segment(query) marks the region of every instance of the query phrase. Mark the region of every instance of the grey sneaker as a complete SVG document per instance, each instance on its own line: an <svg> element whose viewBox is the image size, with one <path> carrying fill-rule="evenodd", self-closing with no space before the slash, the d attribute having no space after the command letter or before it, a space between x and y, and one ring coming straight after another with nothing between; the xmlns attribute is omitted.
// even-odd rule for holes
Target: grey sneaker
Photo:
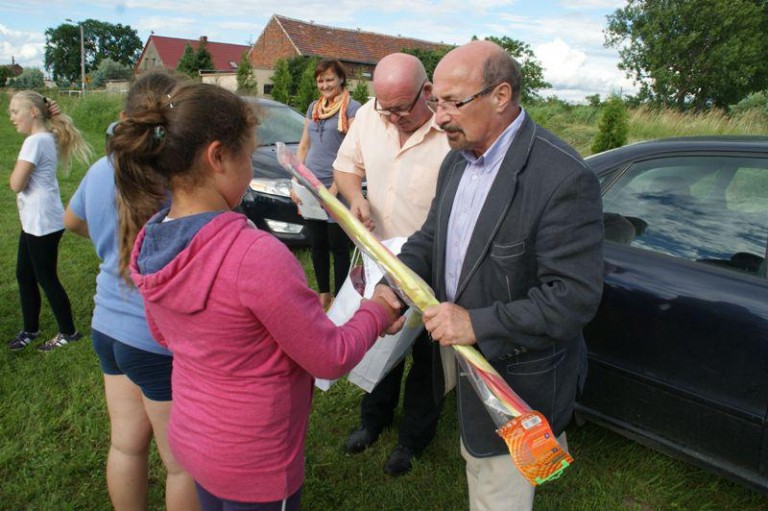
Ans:
<svg viewBox="0 0 768 511"><path fill-rule="evenodd" d="M59 333L51 339L47 341L43 344L37 347L38 350L44 352L49 352L57 348L62 347L66 345L70 342L76 341L82 337L82 334L76 331L76 332L70 335Z"/></svg>
<svg viewBox="0 0 768 511"><path fill-rule="evenodd" d="M8 348L15 351L23 349L35 339L39 336L40 332L39 332L30 333L32 332L20 331L16 338L8 342Z"/></svg>

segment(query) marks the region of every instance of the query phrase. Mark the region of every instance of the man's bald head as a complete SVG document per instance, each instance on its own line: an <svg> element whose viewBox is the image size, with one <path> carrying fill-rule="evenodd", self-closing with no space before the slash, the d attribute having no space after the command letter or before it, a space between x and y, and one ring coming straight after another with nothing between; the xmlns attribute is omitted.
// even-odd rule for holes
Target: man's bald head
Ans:
<svg viewBox="0 0 768 511"><path fill-rule="evenodd" d="M519 63L507 52L498 45L490 41L478 40L466 44L452 50L442 58L435 70L435 76L448 71L465 77L470 80L477 80L482 87L489 87L501 83L508 83L512 89L512 98L514 106L519 104L520 93L522 86L522 77Z"/></svg>
<svg viewBox="0 0 768 511"><path fill-rule="evenodd" d="M374 71L373 82L374 93L378 96L391 92L394 89L405 89L412 90L419 87L427 78L425 69L421 61L416 57L412 55L401 53L393 53L382 58L377 65Z"/></svg>
<svg viewBox="0 0 768 511"><path fill-rule="evenodd" d="M426 106L425 99L430 96L432 85L428 82L425 69L420 60L414 56L402 53L395 53L386 56L380 60L374 71L373 86L376 99L377 110L395 112L383 115L387 122L394 124L401 133L407 135L417 130L432 118L432 113Z"/></svg>
<svg viewBox="0 0 768 511"><path fill-rule="evenodd" d="M489 41L473 41L448 52L438 64L434 73L433 95L436 101L436 122L446 132L450 146L454 149L473 151L477 156L481 156L520 113L518 101L521 82L519 65L503 48Z"/></svg>

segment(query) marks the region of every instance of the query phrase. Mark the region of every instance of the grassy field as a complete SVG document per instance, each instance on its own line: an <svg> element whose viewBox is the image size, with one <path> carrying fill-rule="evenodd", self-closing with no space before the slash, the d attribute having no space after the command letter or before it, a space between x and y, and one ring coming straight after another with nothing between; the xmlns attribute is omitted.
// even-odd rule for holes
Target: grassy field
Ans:
<svg viewBox="0 0 768 511"><path fill-rule="evenodd" d="M101 373L88 338L47 355L30 348L17 353L0 348L0 510L98 510L110 508L104 480L104 466L108 443L108 421L102 393ZM409 475L394 480L381 470L396 441L396 432L388 430L374 447L356 457L343 454L342 441L357 422L361 390L342 381L326 393L316 392L306 451L306 481L302 507L311 510L459 510L467 508L463 464L459 455L455 402L449 397L436 438ZM540 487L535 502L536 510L768 510L768 498L760 494L646 448L593 425L571 426L567 435L575 463L559 481ZM14 196L3 182L0 195L0 340L10 340L20 328L20 316L14 270L19 225ZM88 333L97 262L89 242L67 233L62 240L59 268L62 279L71 297L77 326ZM565 111L532 107L531 114L584 152L589 146L599 118L597 112L580 107ZM82 103L61 98L66 112L71 112L95 148L102 149L104 128L120 108L116 100L94 99ZM13 167L22 139L5 119L0 122L0 168L5 181ZM648 113L633 112L631 137L636 141L639 133L667 134L661 129L667 117L651 119ZM163 508L160 460L153 454L150 509ZM63 198L67 202L86 169L75 166L70 176L60 178ZM55 334L55 323L48 307L44 302L42 321L44 338ZM723 127L702 125L697 133L720 133ZM307 252L296 252L306 269L310 267ZM0 93L0 110L7 112L7 97ZM688 124L683 116L674 134ZM646 123L659 123L655 130ZM765 134L765 125L756 129Z"/></svg>

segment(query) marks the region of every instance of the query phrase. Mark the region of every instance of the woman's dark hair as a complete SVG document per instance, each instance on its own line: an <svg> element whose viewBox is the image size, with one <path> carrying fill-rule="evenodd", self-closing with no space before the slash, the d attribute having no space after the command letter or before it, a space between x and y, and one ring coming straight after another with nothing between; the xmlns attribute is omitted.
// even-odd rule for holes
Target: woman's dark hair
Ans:
<svg viewBox="0 0 768 511"><path fill-rule="evenodd" d="M314 71L314 78L316 79L321 74L330 69L339 77L342 89L346 88L346 72L343 65L339 60L333 59L323 59L318 62Z"/></svg>
<svg viewBox="0 0 768 511"><path fill-rule="evenodd" d="M167 183L155 173L146 173L135 177L142 180L141 186L144 191L140 196L134 197L129 208L118 191L116 199L119 219L118 231L119 259L119 266L121 275L128 283L132 284L128 271L128 265L130 258L130 251L136 234L149 218L160 209L167 199ZM162 98L171 93L178 82L176 78L165 72L158 71L144 74L133 83L127 94L123 111L123 118L134 115L138 115L143 111L151 109ZM112 141L121 123L113 123L107 139L107 152L112 152ZM127 246L127 250L121 250Z"/></svg>
<svg viewBox="0 0 768 511"><path fill-rule="evenodd" d="M147 101L139 109L128 109L108 145L114 161L120 218L120 274L127 278L131 251L139 230L165 199L167 191L177 186L188 187L195 186L204 177L198 173L197 159L207 145L215 141L221 142L225 151L236 153L253 137L258 120L250 105L235 94L216 85L189 82L176 85L169 93L147 89L142 101Z"/></svg>

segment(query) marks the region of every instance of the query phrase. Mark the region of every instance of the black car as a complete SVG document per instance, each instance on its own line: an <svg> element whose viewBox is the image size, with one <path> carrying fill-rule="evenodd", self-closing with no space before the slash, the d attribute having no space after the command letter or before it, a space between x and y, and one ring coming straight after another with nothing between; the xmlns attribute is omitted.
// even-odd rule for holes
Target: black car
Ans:
<svg viewBox="0 0 768 511"><path fill-rule="evenodd" d="M271 233L289 246L307 246L308 242L302 218L298 213L297 208L290 198L291 182L290 177L277 161L275 143L283 142L295 153L302 135L304 126L304 117L287 105L275 101L259 98L245 98L257 104L261 120L257 133L258 148L252 155L253 178L240 206L243 212L261 229Z"/></svg>
<svg viewBox="0 0 768 511"><path fill-rule="evenodd" d="M605 218L605 282L603 298L596 317L585 330L590 364L584 391L577 405L577 420L592 420L635 440L764 491L768 491L768 285L766 278L766 252L768 237L768 137L697 137L660 140L631 145L589 157L588 161L601 180Z"/></svg>

